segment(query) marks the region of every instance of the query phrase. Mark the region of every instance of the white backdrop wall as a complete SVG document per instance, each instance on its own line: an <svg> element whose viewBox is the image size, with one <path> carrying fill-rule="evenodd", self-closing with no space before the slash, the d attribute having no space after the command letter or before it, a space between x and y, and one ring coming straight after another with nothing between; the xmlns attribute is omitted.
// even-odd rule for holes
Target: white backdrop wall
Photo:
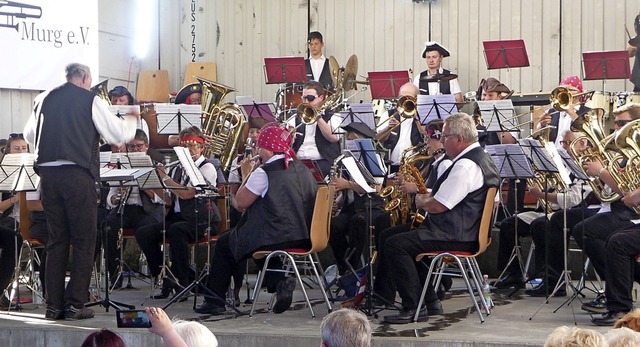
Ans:
<svg viewBox="0 0 640 347"><path fill-rule="evenodd" d="M353 53L359 58L358 75L365 76L368 71L411 69L414 74L424 70L425 62L420 56L425 40L438 40L451 51L452 56L445 59L443 66L458 74L463 92L475 90L481 78L494 76L518 92L533 92L552 89L564 75L582 75L581 51L624 50L626 46L625 22L633 35L633 19L640 9L638 0L438 0L431 3L415 3L409 0L151 0L153 8L143 14L135 12L137 0L99 0L100 77L111 78L110 87L121 84L134 90L137 73L143 69L164 69L169 71L171 90L176 91L182 86L186 65L190 62L215 62L217 66L217 80L238 90L234 95L251 95L258 101L273 101L277 86L264 84L263 58L274 56L306 56L306 37L308 31L318 30L325 36L325 54L335 56L342 66ZM487 71L482 50L482 41L516 39L524 39L529 57L530 67ZM0 90L0 134L20 130L25 122L35 91ZM133 60L135 43L135 25L142 14L152 21L150 54ZM614 80L604 84L600 81L585 82L586 89L614 91L632 90L630 81ZM353 98L369 100L369 90Z"/></svg>

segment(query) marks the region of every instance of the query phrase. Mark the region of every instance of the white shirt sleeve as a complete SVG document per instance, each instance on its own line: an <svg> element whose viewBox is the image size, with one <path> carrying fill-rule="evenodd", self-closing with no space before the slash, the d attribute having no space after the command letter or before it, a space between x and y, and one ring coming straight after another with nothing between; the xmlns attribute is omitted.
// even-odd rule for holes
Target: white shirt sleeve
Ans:
<svg viewBox="0 0 640 347"><path fill-rule="evenodd" d="M261 168L258 168L250 175L245 184L245 188L246 188L254 194L263 197L265 196L268 190L268 177L265 171Z"/></svg>
<svg viewBox="0 0 640 347"><path fill-rule="evenodd" d="M484 183L484 177L479 166L469 159L464 158L458 160L453 166L448 176L441 185L434 197L439 202L449 209L451 209L459 203L470 193L482 187Z"/></svg>
<svg viewBox="0 0 640 347"><path fill-rule="evenodd" d="M121 145L132 140L134 138L137 127L137 122L136 118L127 116L123 118L118 117L109 111L106 101L96 96L93 98L92 111L92 120L98 132L104 139L109 144Z"/></svg>

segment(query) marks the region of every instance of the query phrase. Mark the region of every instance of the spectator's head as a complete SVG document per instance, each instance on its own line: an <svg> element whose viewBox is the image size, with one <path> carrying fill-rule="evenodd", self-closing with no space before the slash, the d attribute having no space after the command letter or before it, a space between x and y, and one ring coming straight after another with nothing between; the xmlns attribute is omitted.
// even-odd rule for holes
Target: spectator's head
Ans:
<svg viewBox="0 0 640 347"><path fill-rule="evenodd" d="M566 326L562 326L555 329L547 338L543 347L572 347L576 346L585 347L607 347L607 344L603 335L596 331L588 329L576 328L570 328Z"/></svg>
<svg viewBox="0 0 640 347"><path fill-rule="evenodd" d="M122 338L116 333L108 329L104 328L100 330L92 333L83 341L81 347L124 347L126 346Z"/></svg>
<svg viewBox="0 0 640 347"><path fill-rule="evenodd" d="M134 99L131 93L123 86L117 86L108 92L108 95L111 101L112 105L134 105Z"/></svg>
<svg viewBox="0 0 640 347"><path fill-rule="evenodd" d="M638 332L626 327L622 327L620 328L616 328L611 330L604 335L604 337L609 347L619 347L636 346L640 346L640 332Z"/></svg>
<svg viewBox="0 0 640 347"><path fill-rule="evenodd" d="M640 333L640 308L635 310L628 313L621 318L615 323L614 328L618 328L625 327L633 330Z"/></svg>
<svg viewBox="0 0 640 347"><path fill-rule="evenodd" d="M218 342L214 334L206 327L202 324L194 321L188 321L178 320L173 322L173 326L177 333L189 347L218 347Z"/></svg>
<svg viewBox="0 0 640 347"><path fill-rule="evenodd" d="M321 347L340 347L344 346L357 347L369 347L371 343L371 336L372 332L370 324L365 315L360 312L350 309L339 309L324 317L321 324L321 336L322 340Z"/></svg>
<svg viewBox="0 0 640 347"><path fill-rule="evenodd" d="M16 153L29 153L29 146L24 138L22 133L11 133L7 142L4 151L5 154Z"/></svg>

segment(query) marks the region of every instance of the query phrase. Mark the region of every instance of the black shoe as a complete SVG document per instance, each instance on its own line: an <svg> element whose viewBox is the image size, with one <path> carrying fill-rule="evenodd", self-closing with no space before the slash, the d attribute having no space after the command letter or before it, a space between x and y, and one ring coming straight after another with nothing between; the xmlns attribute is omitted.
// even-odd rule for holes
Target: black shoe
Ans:
<svg viewBox="0 0 640 347"><path fill-rule="evenodd" d="M439 315L443 315L444 311L440 300L436 300L434 301L426 304L426 308L429 316Z"/></svg>
<svg viewBox="0 0 640 347"><path fill-rule="evenodd" d="M417 309L406 310L402 309L398 314L393 315L385 316L383 322L390 324L405 324L413 322L414 317ZM423 308L420 312L418 318L418 322L425 322L429 320L429 315L427 309Z"/></svg>
<svg viewBox="0 0 640 347"><path fill-rule="evenodd" d="M629 312L618 312L608 311L605 313L600 317L596 317L592 319L592 323L599 326L613 326L617 320L618 320L628 313Z"/></svg>
<svg viewBox="0 0 640 347"><path fill-rule="evenodd" d="M65 318L65 311L54 309L50 307L46 309L45 315L45 319L50 320L61 320Z"/></svg>
<svg viewBox="0 0 640 347"><path fill-rule="evenodd" d="M552 294L554 287L548 287L544 281L537 286L533 288L525 290L524 294L534 297L545 297ZM567 294L565 285L563 285L552 295L555 297L565 297ZM551 283L555 283L555 281L550 281Z"/></svg>
<svg viewBox="0 0 640 347"><path fill-rule="evenodd" d="M84 319L93 318L95 314L93 310L87 307L77 308L71 306L64 311L64 316L66 319L79 320Z"/></svg>
<svg viewBox="0 0 640 347"><path fill-rule="evenodd" d="M199 306L194 310L197 313L202 314L219 315L225 312L226 310L225 306L220 306L216 304L206 301L201 305Z"/></svg>
<svg viewBox="0 0 640 347"><path fill-rule="evenodd" d="M162 282L162 287L161 292L160 294L151 296L152 299L165 299L169 297L173 292L176 285L172 280L168 278L164 278Z"/></svg>
<svg viewBox="0 0 640 347"><path fill-rule="evenodd" d="M581 309L588 312L592 313L601 314L607 313L606 302L606 298L603 294L599 294L594 300L588 302L584 302L581 306Z"/></svg>
<svg viewBox="0 0 640 347"><path fill-rule="evenodd" d="M273 307L273 313L280 313L284 312L290 308L292 302L293 292L296 286L296 278L292 277L288 277L278 283L276 291L276 301Z"/></svg>
<svg viewBox="0 0 640 347"><path fill-rule="evenodd" d="M508 274L507 276L497 281L493 284L494 287L498 289L505 289L513 287L519 288L523 287L525 282L521 275L515 274Z"/></svg>
<svg viewBox="0 0 640 347"><path fill-rule="evenodd" d="M4 295L1 295L0 300L0 309L3 310L7 310L11 307L11 303L8 298Z"/></svg>

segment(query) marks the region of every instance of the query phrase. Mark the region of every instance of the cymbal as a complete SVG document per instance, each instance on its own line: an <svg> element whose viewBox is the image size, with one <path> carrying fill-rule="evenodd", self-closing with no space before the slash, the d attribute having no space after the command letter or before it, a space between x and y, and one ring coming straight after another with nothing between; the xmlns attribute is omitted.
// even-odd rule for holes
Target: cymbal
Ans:
<svg viewBox="0 0 640 347"><path fill-rule="evenodd" d="M329 58L329 62L330 72L332 80L334 86L336 86L338 82L342 78L341 73L340 66L334 56L330 56Z"/></svg>
<svg viewBox="0 0 640 347"><path fill-rule="evenodd" d="M353 89L357 89L356 84L352 82L355 80L357 74L358 66L358 61L357 56L353 53L348 60L344 68L342 84L345 91Z"/></svg>
<svg viewBox="0 0 640 347"><path fill-rule="evenodd" d="M427 76L421 78L420 80L423 81L431 82L444 81L449 81L457 78L459 76L455 74L442 75L438 74L435 75Z"/></svg>

